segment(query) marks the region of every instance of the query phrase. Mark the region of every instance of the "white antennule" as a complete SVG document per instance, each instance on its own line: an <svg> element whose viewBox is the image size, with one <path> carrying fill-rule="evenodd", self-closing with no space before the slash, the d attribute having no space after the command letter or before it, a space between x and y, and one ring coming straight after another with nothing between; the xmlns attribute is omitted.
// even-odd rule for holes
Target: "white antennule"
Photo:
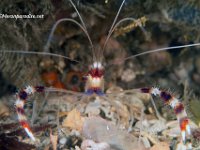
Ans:
<svg viewBox="0 0 200 150"><path fill-rule="evenodd" d="M114 27L119 15L124 3L125 3L125 0L123 0L117 13L112 24L107 36L106 40L103 46L102 53L103 55L103 52L111 35L112 33L113 27Z"/></svg>
<svg viewBox="0 0 200 150"><path fill-rule="evenodd" d="M88 38L91 45L93 47L92 41L91 41L88 33L82 25L75 20L70 18L65 18L58 20L53 26L53 28L52 28L46 44L44 48L44 49L46 53L49 49L50 44L54 33L57 27L61 22L65 22L68 21L74 23L80 27L84 32Z"/></svg>
<svg viewBox="0 0 200 150"><path fill-rule="evenodd" d="M95 52L93 44L88 32L85 24L78 10L72 0L69 0L72 5L74 8L76 12L77 13L80 20L82 24L82 25L84 28L87 35L88 39L90 42L91 47L93 55L93 61L97 60L97 55L96 57Z"/></svg>
<svg viewBox="0 0 200 150"><path fill-rule="evenodd" d="M69 18L64 18L57 21L53 26L53 28L52 28L46 44L44 48L44 50L46 53L49 49L52 38L57 27L61 22L66 22L68 21L74 23L80 27L84 32L86 35L88 39L92 50L93 60L96 60L95 52L94 51L94 47L91 39L88 33L87 29L83 20L81 16L74 3L70 0L69 0L72 5L73 6L75 10L78 15L81 22L81 24L76 21L76 20Z"/></svg>

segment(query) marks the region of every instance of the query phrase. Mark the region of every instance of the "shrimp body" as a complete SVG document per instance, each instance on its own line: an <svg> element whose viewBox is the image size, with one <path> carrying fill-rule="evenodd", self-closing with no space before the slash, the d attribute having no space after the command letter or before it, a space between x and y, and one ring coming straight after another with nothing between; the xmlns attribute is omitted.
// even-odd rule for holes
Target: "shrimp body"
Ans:
<svg viewBox="0 0 200 150"><path fill-rule="evenodd" d="M104 69L101 63L99 62L94 62L90 67L90 68L87 78L85 89L85 94L89 95L96 94L100 96L104 95Z"/></svg>

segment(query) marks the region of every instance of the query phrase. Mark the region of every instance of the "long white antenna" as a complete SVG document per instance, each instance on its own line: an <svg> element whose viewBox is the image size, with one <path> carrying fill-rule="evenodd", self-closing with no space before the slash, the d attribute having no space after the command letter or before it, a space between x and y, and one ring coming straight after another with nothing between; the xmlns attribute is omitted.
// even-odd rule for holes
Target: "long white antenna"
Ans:
<svg viewBox="0 0 200 150"><path fill-rule="evenodd" d="M84 27L85 31L87 34L88 39L90 42L91 47L93 55L93 60L94 62L97 58L97 55L96 57L95 52L93 44L88 32L88 31L84 22L78 10L72 0L69 0L72 5L74 8L76 12L77 13L83 27Z"/></svg>
<svg viewBox="0 0 200 150"><path fill-rule="evenodd" d="M80 61L73 59L69 57L57 54L46 52L40 52L28 51L14 50L0 50L0 53L10 53L25 54L32 54L39 55L52 56L66 59L72 61L79 63L82 63Z"/></svg>
<svg viewBox="0 0 200 150"><path fill-rule="evenodd" d="M104 44L103 47L102 51L104 51L104 50L109 39L112 33L113 28L117 20L119 15L124 3L125 3L125 0L123 0L118 11L112 24L106 39Z"/></svg>
<svg viewBox="0 0 200 150"><path fill-rule="evenodd" d="M137 54L130 56L126 58L119 62L123 62L126 61L130 59L132 59L136 57L152 53L164 51L172 49L176 49L190 47L200 46L200 43L193 43L195 44L190 44L178 46L167 47L163 48L155 49L147 51ZM108 64L110 65L114 64L112 63L113 64Z"/></svg>
<svg viewBox="0 0 200 150"><path fill-rule="evenodd" d="M93 49L93 45L89 35L88 33L82 25L75 20L70 18L65 18L58 20L53 26L53 28L52 28L46 44L44 48L45 52L47 52L50 46L51 41L54 33L58 25L62 22L68 21L74 23L80 27L84 32L88 38L89 41L91 46L92 46L92 50Z"/></svg>
<svg viewBox="0 0 200 150"><path fill-rule="evenodd" d="M44 48L44 51L47 52L48 52L52 38L56 29L58 25L62 22L68 21L74 23L80 27L84 32L86 35L88 39L92 50L93 60L97 59L96 58L93 44L91 39L89 35L85 24L82 18L75 5L71 0L69 0L72 5L73 6L75 10L78 15L81 22L81 24L76 21L76 20L69 18L64 18L57 21L53 26L53 28L52 28L46 44Z"/></svg>

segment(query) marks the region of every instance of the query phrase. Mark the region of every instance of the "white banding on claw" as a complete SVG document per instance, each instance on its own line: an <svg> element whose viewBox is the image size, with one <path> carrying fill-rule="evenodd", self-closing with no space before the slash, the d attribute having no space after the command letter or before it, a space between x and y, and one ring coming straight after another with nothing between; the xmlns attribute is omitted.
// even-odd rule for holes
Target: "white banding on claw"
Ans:
<svg viewBox="0 0 200 150"><path fill-rule="evenodd" d="M184 108L182 111L182 112L176 115L178 122L179 120L179 123L182 118L186 118L187 116L187 114Z"/></svg>
<svg viewBox="0 0 200 150"><path fill-rule="evenodd" d="M35 138L32 133L28 128L24 128L29 137L34 141L35 141Z"/></svg>
<svg viewBox="0 0 200 150"><path fill-rule="evenodd" d="M23 121L21 120L25 121L27 120L26 116L20 113L16 113L18 114L18 120L21 121Z"/></svg>
<svg viewBox="0 0 200 150"><path fill-rule="evenodd" d="M189 125L186 125L186 129L188 134L191 135L191 130Z"/></svg>
<svg viewBox="0 0 200 150"><path fill-rule="evenodd" d="M160 95L161 91L157 88L152 88L151 94L155 96Z"/></svg>
<svg viewBox="0 0 200 150"><path fill-rule="evenodd" d="M31 86L27 86L24 90L26 93L30 95L30 94L34 94L35 93L35 89Z"/></svg>
<svg viewBox="0 0 200 150"><path fill-rule="evenodd" d="M22 101L22 100L18 98L15 103L16 107L23 108L24 106L24 101Z"/></svg>
<svg viewBox="0 0 200 150"><path fill-rule="evenodd" d="M179 102L180 101L176 98L173 98L170 102L170 106L173 108L175 108Z"/></svg>
<svg viewBox="0 0 200 150"><path fill-rule="evenodd" d="M182 139L184 143L185 141L186 134L185 131L181 131Z"/></svg>

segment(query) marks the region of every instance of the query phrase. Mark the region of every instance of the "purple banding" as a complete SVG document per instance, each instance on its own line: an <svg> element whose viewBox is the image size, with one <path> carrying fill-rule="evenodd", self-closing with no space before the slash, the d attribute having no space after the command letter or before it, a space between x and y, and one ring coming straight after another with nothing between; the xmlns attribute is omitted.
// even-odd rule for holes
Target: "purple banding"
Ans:
<svg viewBox="0 0 200 150"><path fill-rule="evenodd" d="M164 103L168 103L171 98L172 98L171 94L170 94L166 92L162 91L160 94L160 97L166 102Z"/></svg>
<svg viewBox="0 0 200 150"><path fill-rule="evenodd" d="M43 86L36 86L35 89L37 92L44 92L45 87Z"/></svg>
<svg viewBox="0 0 200 150"><path fill-rule="evenodd" d="M15 108L17 109L17 112L23 115L25 115L25 112L23 108L19 107Z"/></svg>
<svg viewBox="0 0 200 150"><path fill-rule="evenodd" d="M97 88L92 88L88 89L85 93L87 95L98 94L96 95L103 96L104 94L104 93L101 89Z"/></svg>
<svg viewBox="0 0 200 150"><path fill-rule="evenodd" d="M27 92L23 91L20 91L18 95L21 100L26 100L28 96Z"/></svg>
<svg viewBox="0 0 200 150"><path fill-rule="evenodd" d="M140 89L142 93L150 93L150 88L142 88Z"/></svg>
<svg viewBox="0 0 200 150"><path fill-rule="evenodd" d="M178 103L180 104L174 108L174 110L176 114L180 114L184 109L184 107L182 103Z"/></svg>

